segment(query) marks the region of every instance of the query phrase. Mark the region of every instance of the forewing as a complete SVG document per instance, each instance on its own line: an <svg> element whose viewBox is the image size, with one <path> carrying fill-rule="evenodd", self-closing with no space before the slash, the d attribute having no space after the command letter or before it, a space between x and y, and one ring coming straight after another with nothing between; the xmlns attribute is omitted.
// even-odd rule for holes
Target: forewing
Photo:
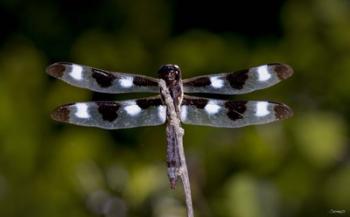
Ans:
<svg viewBox="0 0 350 217"><path fill-rule="evenodd" d="M52 118L57 121L64 122L77 125L110 129L132 128L136 127L160 125L166 122L166 108L162 103L160 96L140 99L123 101L107 101L85 102L75 103L63 105L55 109L52 113Z"/></svg>
<svg viewBox="0 0 350 217"><path fill-rule="evenodd" d="M89 89L97 92L110 93L142 92L159 92L158 79L153 78L144 76L118 72L112 72L87 66L71 63L64 63L55 63L49 66L46 71L50 75L54 77L64 81L74 86Z"/></svg>
<svg viewBox="0 0 350 217"><path fill-rule="evenodd" d="M291 117L293 114L292 110L286 105L280 103L265 101L238 101L220 100L196 97L184 96L181 108L181 121L186 124L201 125L215 127L232 128L236 128L251 125L263 124L285 119Z"/></svg>
<svg viewBox="0 0 350 217"><path fill-rule="evenodd" d="M252 67L248 69L242 70L236 72L216 74L201 76L183 80L184 92L189 93L204 93L227 94L242 94L251 92L257 90L266 88L276 84L283 80L289 78L293 73L293 69L289 66L285 64L275 63L270 64L262 65L256 67Z"/></svg>

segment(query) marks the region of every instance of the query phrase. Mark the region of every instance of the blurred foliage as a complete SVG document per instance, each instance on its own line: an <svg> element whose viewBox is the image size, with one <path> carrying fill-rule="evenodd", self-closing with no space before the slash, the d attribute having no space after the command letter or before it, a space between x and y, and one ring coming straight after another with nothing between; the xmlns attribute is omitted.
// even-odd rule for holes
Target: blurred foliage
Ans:
<svg viewBox="0 0 350 217"><path fill-rule="evenodd" d="M110 96L79 89L50 78L45 73L45 67L55 61L70 61L107 69L140 73L154 76L159 66L166 63L175 63L181 66L185 77L208 73L230 71L270 62L284 62L293 66L295 73L292 78L275 87L247 95L229 97L247 99L268 99L286 102L294 109L295 115L292 119L267 125L237 129L218 129L196 126L184 126L186 133L184 142L190 170L196 216L241 217L307 216L330 216L332 210L345 210L347 216L350 212L350 172L349 149L350 101L350 2L346 0L289 0L270 3L281 5L280 10L271 11L272 16L278 17L279 29L274 32L256 32L257 36L247 36L233 28L227 28L223 31L192 27L184 22L185 30L178 21L181 11L175 1L154 0L114 1L36 1L2 0L0 4L1 27L0 40L0 216L60 217L64 215L77 217L94 216L122 217L127 216L186 216L182 189L179 184L176 191L170 191L166 173L165 154L165 127L154 127L109 131L58 124L49 119L49 113L55 106L69 102L97 99L122 99L140 96L136 94ZM253 13L241 13L256 20L261 19ZM243 27L245 16L235 23L242 22ZM206 21L215 15L207 14ZM226 17L234 16L234 11ZM262 10L262 14L271 12Z"/></svg>

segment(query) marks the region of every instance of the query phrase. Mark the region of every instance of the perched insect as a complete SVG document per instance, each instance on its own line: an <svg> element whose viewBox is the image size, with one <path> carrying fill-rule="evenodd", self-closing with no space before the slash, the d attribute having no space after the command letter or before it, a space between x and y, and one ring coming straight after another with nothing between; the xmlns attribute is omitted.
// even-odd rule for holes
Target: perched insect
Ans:
<svg viewBox="0 0 350 217"><path fill-rule="evenodd" d="M74 103L63 105L53 111L52 116L54 120L78 125L110 129L117 129L159 125L167 123L167 154L168 174L171 186L175 187L177 176L176 171L181 165L178 153L178 148L173 134L173 130L169 123L169 115L167 106L164 102L164 96L160 90L159 83L162 79L165 83L173 102L177 117L184 124L202 125L214 127L235 128L251 125L263 124L292 117L293 112L289 107L281 103L266 101L234 101L213 99L183 95L186 93L239 94L243 94L269 87L290 77L293 73L292 68L285 64L276 63L263 65L235 72L207 75L182 80L180 68L176 65L168 64L161 67L158 72L159 79L145 76L118 72L112 72L72 63L54 63L47 68L47 73L74 86L85 88L98 92L109 93L150 92L160 92L159 96L122 101L99 101Z"/></svg>

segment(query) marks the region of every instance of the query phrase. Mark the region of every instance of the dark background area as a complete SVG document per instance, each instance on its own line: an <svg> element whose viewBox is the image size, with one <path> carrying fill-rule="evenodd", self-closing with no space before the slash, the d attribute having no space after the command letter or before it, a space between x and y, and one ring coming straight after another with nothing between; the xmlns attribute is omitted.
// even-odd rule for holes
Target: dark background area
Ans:
<svg viewBox="0 0 350 217"><path fill-rule="evenodd" d="M225 1L219 0L214 2L149 0L124 1L120 0L104 1L36 1L2 0L0 6L0 216L33 216L37 217L86 216L122 217L127 216L185 216L184 198L181 185L174 191L170 189L166 174L165 153L165 126L110 131L60 124L50 119L49 114L56 106L70 102L112 99L120 100L142 97L146 94L127 94L115 95L99 94L73 87L49 77L45 72L46 66L57 61L68 61L116 71L134 72L154 76L160 65L167 63L178 64L182 69L184 78L209 73L227 72L273 62L284 62L292 66L296 72L293 77L274 87L242 96L218 97L233 99L265 99L284 102L293 108L295 117L282 122L236 129L224 129L185 125L185 150L189 166L196 216L268 217L279 216L321 216L350 215L349 129L350 125L350 3L346 0Z"/></svg>
<svg viewBox="0 0 350 217"><path fill-rule="evenodd" d="M92 27L108 31L114 30L122 27L127 21L127 17L122 11L116 12L116 7L121 6L115 1L84 1L80 0L72 1L39 1L31 1L24 2L16 1L4 1L0 13L2 30L1 37L1 42L5 42L10 37L17 34L22 34L34 41L42 49L49 49L59 36L66 39L67 46L85 30ZM218 34L234 34L245 40L253 42L260 37L271 37L278 38L282 36L280 17L280 11L285 1L277 0L265 2L257 1L244 1L234 2L219 0L214 2L205 2L178 0L180 1L167 1L168 10L163 12L167 17L163 19L170 19L169 26L168 25L170 36L177 36L194 29L203 29L210 32ZM140 9L141 15L146 9L145 14L152 13L152 6L145 3L146 7ZM162 28L155 25L147 28ZM54 50L52 56L58 52ZM62 24L65 26L59 26L56 24ZM61 47L66 43L60 43ZM140 2L134 2L136 5Z"/></svg>

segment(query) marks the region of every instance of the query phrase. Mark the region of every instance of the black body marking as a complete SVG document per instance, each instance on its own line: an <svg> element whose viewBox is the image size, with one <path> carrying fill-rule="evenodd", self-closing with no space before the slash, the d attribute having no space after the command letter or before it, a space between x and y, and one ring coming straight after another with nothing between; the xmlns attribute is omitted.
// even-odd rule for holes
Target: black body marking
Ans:
<svg viewBox="0 0 350 217"><path fill-rule="evenodd" d="M248 70L240 70L242 71L233 72L235 73L230 73L226 78L230 84L231 87L235 89L242 89L245 84L247 79L248 79Z"/></svg>
<svg viewBox="0 0 350 217"><path fill-rule="evenodd" d="M112 122L113 121L118 117L118 115L117 113L120 107L120 106L118 103L106 101L101 101L103 102L96 102L96 103L98 107L98 112L102 115L102 119L106 121Z"/></svg>
<svg viewBox="0 0 350 217"><path fill-rule="evenodd" d="M234 121L238 119L242 119L243 117L243 115L247 108L246 105L247 101L227 101L225 104L225 106L228 110L227 114L230 119Z"/></svg>
<svg viewBox="0 0 350 217"><path fill-rule="evenodd" d="M99 85L101 87L106 88L112 86L113 82L116 78L116 76L109 72L108 72L98 69L93 68L92 71L92 76L96 81Z"/></svg>

